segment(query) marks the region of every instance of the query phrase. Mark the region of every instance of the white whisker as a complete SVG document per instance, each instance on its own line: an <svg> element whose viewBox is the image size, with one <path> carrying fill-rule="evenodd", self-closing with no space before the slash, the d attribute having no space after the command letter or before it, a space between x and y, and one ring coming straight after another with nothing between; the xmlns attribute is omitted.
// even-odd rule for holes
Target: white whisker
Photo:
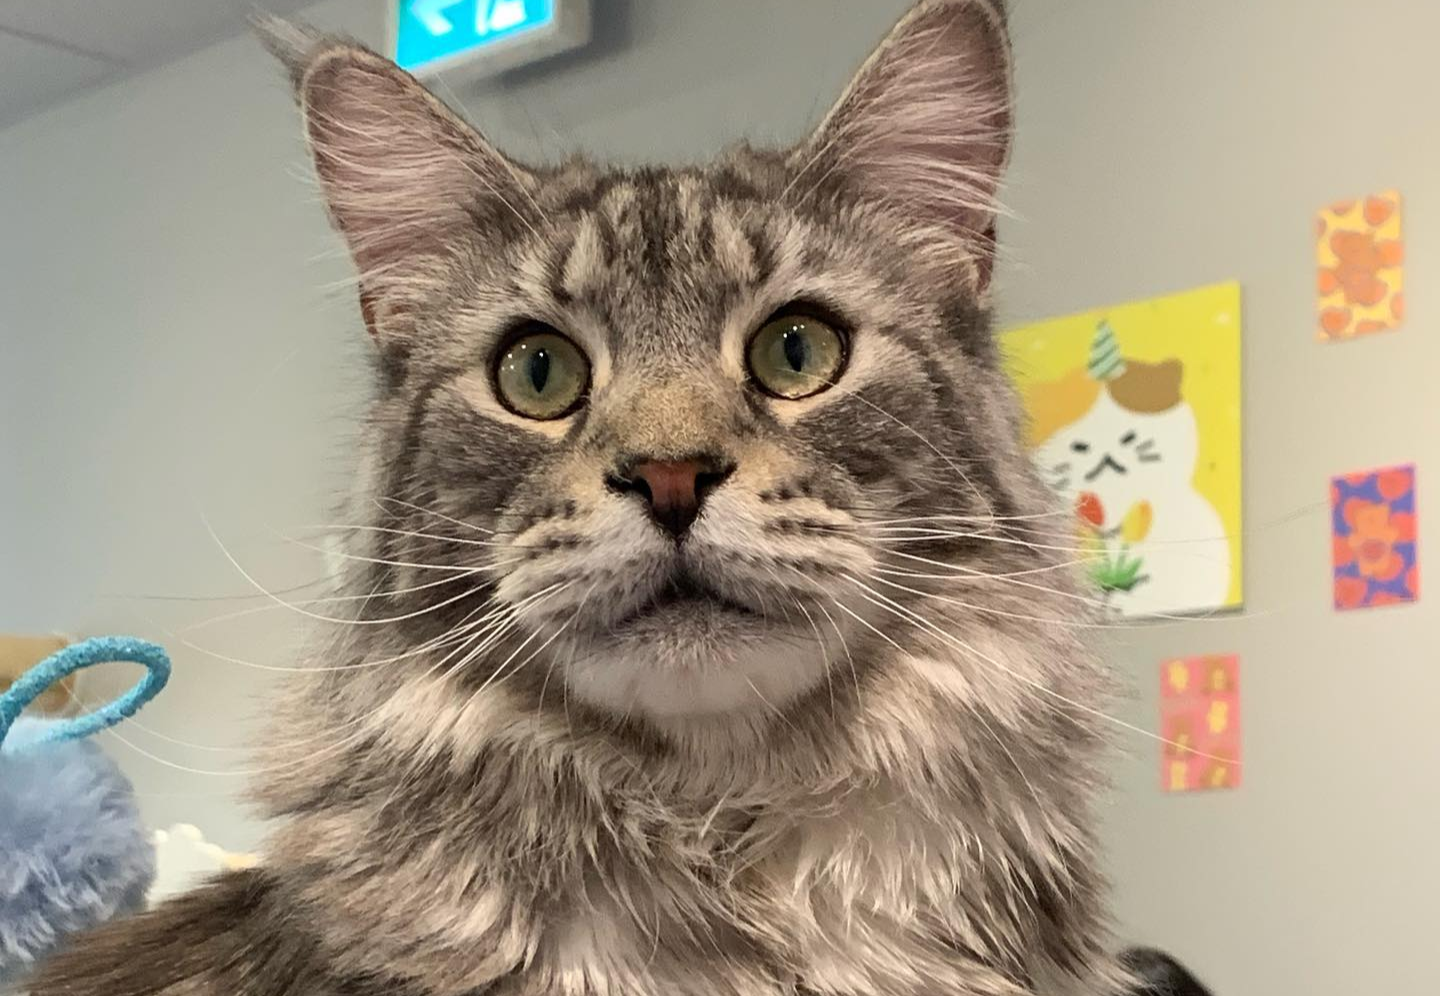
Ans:
<svg viewBox="0 0 1440 996"><path fill-rule="evenodd" d="M444 521L469 529L493 535L494 531L447 515L438 511L392 497L381 497L372 500L384 512L384 503L390 503L437 518Z"/></svg>
<svg viewBox="0 0 1440 996"><path fill-rule="evenodd" d="M1013 678L1027 685L1056 702L1131 732L1166 745L1179 748L1202 758L1239 764L1232 758L1224 758L1203 753L1108 714L1103 711L1074 700L1046 686L1042 683L1004 664L877 592L853 576L845 575L846 579L862 590L861 595L873 604L920 626L971 656L986 663Z"/></svg>
<svg viewBox="0 0 1440 996"><path fill-rule="evenodd" d="M490 547L506 547L508 544L491 541L468 539L453 536L387 527L353 524L310 525L302 528L328 533L369 532L440 541L465 546Z"/></svg>
<svg viewBox="0 0 1440 996"><path fill-rule="evenodd" d="M213 770L201 769L175 763L144 749L123 737L112 727L105 733L141 756L170 769L189 774L211 777L257 777L300 768L358 741L365 734L363 729L328 745L319 748L314 752L296 760L268 766L243 770ZM319 736L298 742L302 746L337 733L341 733L363 724L368 717L360 716L336 728L329 729ZM458 652L458 648L426 671L422 677L429 676L442 667Z"/></svg>
<svg viewBox="0 0 1440 996"><path fill-rule="evenodd" d="M293 606L306 606L355 601L365 601L413 593L453 583L500 566L470 568L463 573L451 575L436 581L396 589L360 594L336 595L298 600L282 605L272 603L214 616L185 626L176 632L181 634L197 632L219 624L254 615L266 613Z"/></svg>

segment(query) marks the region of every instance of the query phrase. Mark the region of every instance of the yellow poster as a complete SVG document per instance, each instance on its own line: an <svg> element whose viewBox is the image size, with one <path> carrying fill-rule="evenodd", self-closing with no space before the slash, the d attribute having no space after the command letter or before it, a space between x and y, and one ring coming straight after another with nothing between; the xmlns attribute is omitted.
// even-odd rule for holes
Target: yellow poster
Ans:
<svg viewBox="0 0 1440 996"><path fill-rule="evenodd" d="M1238 283L1229 283L1037 323L1005 333L1002 339L1007 365L1023 397L1030 420L1029 442L1043 478L1071 503L1076 513L1077 548L1104 599L1119 614L1130 617L1212 611L1242 605L1241 295Z"/></svg>

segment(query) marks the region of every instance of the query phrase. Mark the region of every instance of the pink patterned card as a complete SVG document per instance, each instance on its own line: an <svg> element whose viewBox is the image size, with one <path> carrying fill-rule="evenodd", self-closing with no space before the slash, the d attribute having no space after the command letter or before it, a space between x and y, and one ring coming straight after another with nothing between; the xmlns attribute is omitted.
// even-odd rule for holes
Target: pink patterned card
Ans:
<svg viewBox="0 0 1440 996"><path fill-rule="evenodd" d="M1238 788L1241 782L1241 722L1238 681L1239 656L1232 655L1206 655L1164 662L1161 672L1161 735L1165 740L1162 753L1162 786L1165 792L1186 792Z"/></svg>

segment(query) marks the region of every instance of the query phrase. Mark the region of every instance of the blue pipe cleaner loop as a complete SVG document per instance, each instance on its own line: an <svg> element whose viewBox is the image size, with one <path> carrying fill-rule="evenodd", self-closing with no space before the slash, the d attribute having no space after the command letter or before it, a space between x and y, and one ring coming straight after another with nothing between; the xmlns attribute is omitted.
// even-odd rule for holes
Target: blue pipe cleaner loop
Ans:
<svg viewBox="0 0 1440 996"><path fill-rule="evenodd" d="M24 672L0 698L0 746L23 710L55 683L76 672L102 663L133 662L147 668L145 676L132 688L119 697L84 715L55 722L47 732L19 750L27 751L43 744L85 738L131 717L163 689L171 675L171 662L164 649L158 645L132 637L113 636L88 639L66 647Z"/></svg>

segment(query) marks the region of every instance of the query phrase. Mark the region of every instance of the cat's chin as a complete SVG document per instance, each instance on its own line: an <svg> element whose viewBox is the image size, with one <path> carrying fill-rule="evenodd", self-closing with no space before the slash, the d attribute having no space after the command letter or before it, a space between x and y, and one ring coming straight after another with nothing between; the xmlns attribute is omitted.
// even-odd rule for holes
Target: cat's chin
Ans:
<svg viewBox="0 0 1440 996"><path fill-rule="evenodd" d="M591 705L625 716L663 720L777 710L822 682L837 651L821 643L802 618L798 627L785 619L768 618L741 605L700 597L662 598L620 625L572 640L557 656L572 694Z"/></svg>

